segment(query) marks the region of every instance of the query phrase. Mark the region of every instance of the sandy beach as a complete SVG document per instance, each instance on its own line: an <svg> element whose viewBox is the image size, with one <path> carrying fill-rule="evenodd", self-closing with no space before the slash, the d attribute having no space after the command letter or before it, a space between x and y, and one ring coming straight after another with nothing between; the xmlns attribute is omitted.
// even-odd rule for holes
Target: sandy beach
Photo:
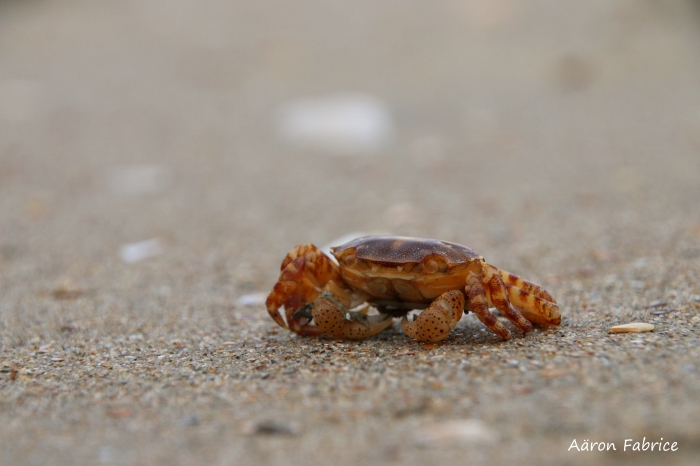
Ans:
<svg viewBox="0 0 700 466"><path fill-rule="evenodd" d="M167 2L163 0L113 2L0 0L0 464L214 465L503 464L537 465L696 464L700 454L700 9L695 1L526 2L515 0L424 2ZM280 262L293 246L310 242L324 248L337 239L366 234L391 234L442 239L470 246L493 264L544 286L559 302L563 318L560 327L539 327L525 336L508 322L514 338L503 342L471 314L465 315L447 340L430 346L404 336L398 323L374 337L358 341L299 337L275 325L262 303L278 277ZM651 333L611 333L612 326L637 322L654 324ZM634 451L634 442L676 442L676 451Z"/></svg>

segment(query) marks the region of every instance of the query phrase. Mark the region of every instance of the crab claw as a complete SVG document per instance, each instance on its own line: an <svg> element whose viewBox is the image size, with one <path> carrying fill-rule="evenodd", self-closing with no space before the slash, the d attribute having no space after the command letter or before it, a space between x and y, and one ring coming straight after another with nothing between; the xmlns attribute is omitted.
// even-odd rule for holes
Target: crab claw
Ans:
<svg viewBox="0 0 700 466"><path fill-rule="evenodd" d="M311 313L309 312L310 304L304 304L302 299L296 294L292 294L289 299L285 302L285 309L286 319L289 324L289 329L295 333L302 336L317 336L321 334L318 328L314 325L310 324L311 317Z"/></svg>
<svg viewBox="0 0 700 466"><path fill-rule="evenodd" d="M347 320L339 305L328 297L320 296L315 302L312 311L313 321L321 333L325 333L338 338L353 339L367 338L376 334L390 326L394 322L391 317L384 314L368 316L358 313L350 313L355 319L355 321Z"/></svg>
<svg viewBox="0 0 700 466"><path fill-rule="evenodd" d="M424 342L437 342L446 339L461 317L463 313L465 301L464 295L459 291L449 291L441 295L411 323L404 315L401 323L402 329L408 336Z"/></svg>

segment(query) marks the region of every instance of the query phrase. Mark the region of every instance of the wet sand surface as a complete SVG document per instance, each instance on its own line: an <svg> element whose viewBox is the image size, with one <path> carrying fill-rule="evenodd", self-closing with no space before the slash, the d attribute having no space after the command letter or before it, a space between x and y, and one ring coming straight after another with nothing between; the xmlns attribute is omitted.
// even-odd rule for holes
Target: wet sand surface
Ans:
<svg viewBox="0 0 700 466"><path fill-rule="evenodd" d="M226 2L27 2L0 0L0 464L592 464L694 464L700 453L700 16L695 2L523 2L514 0L445 2L268 3ZM260 301L276 281L282 257L297 243L322 245L354 232L433 237L470 246L494 265L543 285L561 304L563 324L524 335L507 322L515 337L502 342L469 313L445 342L426 346L405 336L398 325L362 342L297 337L274 324ZM322 121L333 121L339 100L358 104L365 126L348 117L349 132L289 129L300 99L326 99L319 118L318 105L300 105ZM659 441L678 442L676 452L623 452L625 439ZM631 322L653 323L654 332L611 334L610 327ZM615 443L616 451L577 452L572 441Z"/></svg>

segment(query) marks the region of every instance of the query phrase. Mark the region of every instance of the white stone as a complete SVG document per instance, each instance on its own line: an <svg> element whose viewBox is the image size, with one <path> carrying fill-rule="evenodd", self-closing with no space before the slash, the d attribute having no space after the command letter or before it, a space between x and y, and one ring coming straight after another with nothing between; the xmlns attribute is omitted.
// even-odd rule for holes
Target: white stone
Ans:
<svg viewBox="0 0 700 466"><path fill-rule="evenodd" d="M239 297L236 302L238 306L252 306L257 305L264 304L266 300L267 294L262 292L258 292L256 293L246 294Z"/></svg>
<svg viewBox="0 0 700 466"><path fill-rule="evenodd" d="M163 249L162 243L159 238L154 238L148 240L135 243L129 243L122 246L120 250L120 255L123 261L127 263L135 263L145 259L153 257L162 253Z"/></svg>
<svg viewBox="0 0 700 466"><path fill-rule="evenodd" d="M388 105L382 100L370 95L359 93L343 93L319 98L301 99L290 102L277 109L276 116L276 129L281 139L292 145L324 151L333 155L353 155L377 152L388 145L393 137L394 126Z"/></svg>

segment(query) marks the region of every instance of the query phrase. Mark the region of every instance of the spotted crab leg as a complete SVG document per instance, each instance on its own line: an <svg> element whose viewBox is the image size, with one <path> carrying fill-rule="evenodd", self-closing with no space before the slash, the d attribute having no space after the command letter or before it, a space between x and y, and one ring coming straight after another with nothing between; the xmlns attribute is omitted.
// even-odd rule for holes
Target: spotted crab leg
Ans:
<svg viewBox="0 0 700 466"><path fill-rule="evenodd" d="M508 296L512 304L530 321L538 324L555 326L560 324L561 320L561 316L558 305L555 302L543 299L515 286L506 284L506 288Z"/></svg>
<svg viewBox="0 0 700 466"><path fill-rule="evenodd" d="M355 312L351 312L328 291L322 293L314 303L312 311L313 320L320 333L325 333L338 338L351 339L359 339L371 337L392 325L393 319L389 316L384 314L367 316L364 311ZM345 317L349 315L355 320L349 320Z"/></svg>
<svg viewBox="0 0 700 466"><path fill-rule="evenodd" d="M545 290L540 286L526 280L525 280L518 276L509 272L497 269L506 284L516 287L521 290L536 297L554 304L557 304L554 298Z"/></svg>
<svg viewBox="0 0 700 466"><path fill-rule="evenodd" d="M319 249L309 242L307 245L299 245L289 252L282 263L280 276L266 300L267 311L275 322L282 327L303 335L318 335L322 333L317 326L308 324L308 318L302 315L297 317L298 312L308 303L316 299L319 293L317 289L326 286L329 282L342 283L339 267ZM279 309L283 304L285 308L286 323L280 314Z"/></svg>
<svg viewBox="0 0 700 466"><path fill-rule="evenodd" d="M466 285L465 290L469 298L470 309L472 310L479 320L500 337L506 340L510 338L511 334L509 330L500 322L496 316L492 314L489 310L488 300L481 280L475 273L470 273Z"/></svg>
<svg viewBox="0 0 700 466"><path fill-rule="evenodd" d="M501 275L496 267L485 263L482 269L484 286L491 303L509 320L524 333L530 332L533 328L531 322L523 316L523 314L511 306L508 295L507 290Z"/></svg>
<svg viewBox="0 0 700 466"><path fill-rule="evenodd" d="M557 303L551 294L538 285L523 279L516 275L506 271L498 270L503 279L506 284L506 289L509 299L514 306L531 322L543 325L559 325L561 321L561 317Z"/></svg>
<svg viewBox="0 0 700 466"><path fill-rule="evenodd" d="M437 342L446 339L463 314L465 302L464 294L460 291L449 291L444 293L434 300L429 307L422 311L412 323L404 316L401 322L402 329L408 336L424 342Z"/></svg>

